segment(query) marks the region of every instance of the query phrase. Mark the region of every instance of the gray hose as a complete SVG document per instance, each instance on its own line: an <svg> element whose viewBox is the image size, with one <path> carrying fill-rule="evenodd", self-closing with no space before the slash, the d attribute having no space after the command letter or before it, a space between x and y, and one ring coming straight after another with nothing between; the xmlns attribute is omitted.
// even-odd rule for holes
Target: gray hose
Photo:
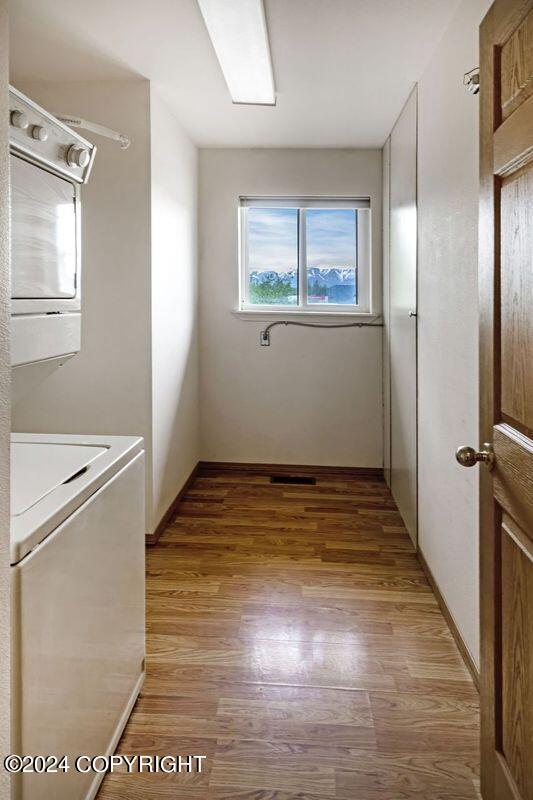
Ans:
<svg viewBox="0 0 533 800"><path fill-rule="evenodd" d="M332 329L354 327L362 328L365 327L384 327L383 323L371 323L357 322L349 323L327 324L293 321L275 321L269 324L264 330L265 333L269 333L272 328L278 325L283 325L287 326L289 325L305 327L324 328L328 328Z"/></svg>

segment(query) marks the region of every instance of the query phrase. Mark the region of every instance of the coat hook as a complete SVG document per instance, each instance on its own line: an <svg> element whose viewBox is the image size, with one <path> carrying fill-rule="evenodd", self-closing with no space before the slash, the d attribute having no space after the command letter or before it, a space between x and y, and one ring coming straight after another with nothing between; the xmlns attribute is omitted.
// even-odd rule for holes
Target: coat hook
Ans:
<svg viewBox="0 0 533 800"><path fill-rule="evenodd" d="M468 92L472 94L478 94L480 87L480 72L479 67L477 67L465 73L463 77L463 83L467 88Z"/></svg>

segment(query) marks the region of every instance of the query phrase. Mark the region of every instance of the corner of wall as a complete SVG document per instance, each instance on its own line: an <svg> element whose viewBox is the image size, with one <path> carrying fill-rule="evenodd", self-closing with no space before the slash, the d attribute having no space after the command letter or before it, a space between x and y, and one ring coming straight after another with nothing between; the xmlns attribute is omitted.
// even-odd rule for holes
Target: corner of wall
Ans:
<svg viewBox="0 0 533 800"><path fill-rule="evenodd" d="M166 513L199 461L200 452L199 433L198 260L198 151L174 113L152 84L150 90L150 203L151 305L151 376L153 467L152 477L153 507L152 533Z"/></svg>

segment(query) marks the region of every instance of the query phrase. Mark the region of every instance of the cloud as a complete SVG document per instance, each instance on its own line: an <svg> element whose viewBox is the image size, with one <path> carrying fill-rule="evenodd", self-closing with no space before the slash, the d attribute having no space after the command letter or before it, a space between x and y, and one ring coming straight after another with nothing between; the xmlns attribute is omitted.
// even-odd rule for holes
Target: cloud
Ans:
<svg viewBox="0 0 533 800"><path fill-rule="evenodd" d="M279 272L296 269L298 257L298 211L293 208L267 208L251 207L248 212L248 228L249 264L250 270L275 270ZM355 264L355 226L356 212L350 209L308 209L306 213L307 247L307 263L309 267L337 266L354 268Z"/></svg>
<svg viewBox="0 0 533 800"><path fill-rule="evenodd" d="M286 271L297 268L298 254L297 248L298 242L298 209L271 208L261 208L251 207L248 212L248 236L249 264L250 270L263 270L274 269L278 271Z"/></svg>
<svg viewBox="0 0 533 800"><path fill-rule="evenodd" d="M307 253L307 266L312 267L337 266L355 268L355 249L356 239L355 232L356 212L350 209L308 209L306 213Z"/></svg>

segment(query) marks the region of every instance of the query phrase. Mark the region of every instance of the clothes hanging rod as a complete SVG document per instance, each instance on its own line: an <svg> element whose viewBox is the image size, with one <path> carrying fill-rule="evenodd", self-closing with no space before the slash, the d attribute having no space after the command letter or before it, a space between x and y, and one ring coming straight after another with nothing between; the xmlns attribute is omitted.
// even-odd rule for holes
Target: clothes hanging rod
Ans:
<svg viewBox="0 0 533 800"><path fill-rule="evenodd" d="M91 122L80 117L69 115L64 115L60 114L56 115L57 119L71 127L86 130L112 140L117 141L122 149L127 149L131 143L131 139L125 135L100 124Z"/></svg>

